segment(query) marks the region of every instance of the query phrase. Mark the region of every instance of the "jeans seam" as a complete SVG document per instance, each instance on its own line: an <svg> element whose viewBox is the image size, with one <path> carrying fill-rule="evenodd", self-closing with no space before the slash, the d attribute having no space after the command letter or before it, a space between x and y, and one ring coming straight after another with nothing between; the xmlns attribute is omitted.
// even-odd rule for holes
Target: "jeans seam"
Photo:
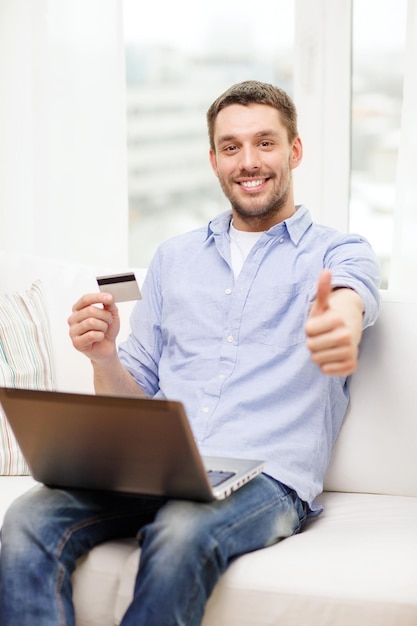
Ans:
<svg viewBox="0 0 417 626"><path fill-rule="evenodd" d="M126 519L132 516L132 512L129 511L124 514L101 515L97 515L93 517L88 518L68 527L62 537L60 541L57 545L55 551L55 556L59 558L61 556L64 549L70 538L78 531L82 529L102 523L106 521L121 519Z"/></svg>
<svg viewBox="0 0 417 626"><path fill-rule="evenodd" d="M59 608L60 613L61 617L60 622L62 626L66 626L67 623L65 613L64 605L62 601L61 589L62 589L63 582L65 578L65 569L61 563L59 563L58 570L58 576L57 583L55 589L57 604Z"/></svg>
<svg viewBox="0 0 417 626"><path fill-rule="evenodd" d="M129 512L124 515L120 514L94 516L82 521L67 528L59 543L57 545L54 552L56 558L59 559L62 555L62 553L69 540L78 530L101 523L105 521L125 518L130 517L131 513ZM66 619L64 607L62 600L62 589L66 571L62 563L58 562L58 575L55 590L57 603L61 616L61 622L62 626L66 626Z"/></svg>
<svg viewBox="0 0 417 626"><path fill-rule="evenodd" d="M196 578L194 578L192 589L194 592L189 594L187 610L183 614L187 616L187 620L184 624L188 623L188 617L193 615L190 611L194 605L195 599L198 594L198 586ZM208 562L211 558L211 553L206 555L205 559L200 563L202 564L201 571L204 571ZM223 569L221 573L225 572L227 568L227 563L225 568ZM216 546L220 545L216 537L216 539ZM218 577L215 584L217 584L219 577ZM205 604L207 604L208 596ZM212 593L213 589L209 592ZM183 624L179 625L183 626Z"/></svg>

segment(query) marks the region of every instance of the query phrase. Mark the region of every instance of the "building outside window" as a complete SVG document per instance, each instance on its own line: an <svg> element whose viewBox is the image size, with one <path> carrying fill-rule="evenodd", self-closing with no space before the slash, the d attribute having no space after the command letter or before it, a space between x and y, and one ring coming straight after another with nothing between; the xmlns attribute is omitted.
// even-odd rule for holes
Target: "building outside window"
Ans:
<svg viewBox="0 0 417 626"><path fill-rule="evenodd" d="M401 115L402 111L407 0L355 0L353 4L352 55L352 128L351 185L349 227L351 231L359 232L369 239L378 255L383 275L383 287L387 288L393 239L393 221L396 193L397 164L400 141Z"/></svg>
<svg viewBox="0 0 417 626"><path fill-rule="evenodd" d="M147 266L157 246L166 238L202 225L228 206L209 165L205 114L210 102L232 83L252 78L277 84L293 95L293 82L296 0L265 0L260 13L250 3L211 1L194 7L183 1L175 3L160 2L148 7L145 15L138 12L139 4L134 0L124 0L124 21L126 52L128 174L129 202L129 261L132 266ZM391 258L397 160L400 137L407 0L353 0L352 5L352 79L351 162L348 230L361 233L369 239L380 259L383 276L383 287L387 286Z"/></svg>
<svg viewBox="0 0 417 626"><path fill-rule="evenodd" d="M129 261L132 266L148 265L157 245L170 236L207 224L208 220L229 207L209 164L209 149L205 115L210 103L231 84L248 79L256 79L280 85L291 94L292 88L295 0L265 0L260 11L251 4L235 0L224 2L217 0L193 5L186 1L154 3L154 15L149 4L144 17L136 0L124 0L124 15L126 46L127 118L129 209Z"/></svg>

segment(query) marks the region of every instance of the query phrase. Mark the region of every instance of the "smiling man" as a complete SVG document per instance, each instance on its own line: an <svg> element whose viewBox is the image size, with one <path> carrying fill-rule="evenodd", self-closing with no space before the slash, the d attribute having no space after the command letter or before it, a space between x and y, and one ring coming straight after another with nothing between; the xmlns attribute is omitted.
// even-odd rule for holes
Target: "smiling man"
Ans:
<svg viewBox="0 0 417 626"><path fill-rule="evenodd" d="M302 158L302 145L291 124L285 126L278 110L266 104L232 104L218 111L215 121L211 117L212 108L209 113L211 150L210 158L213 169L219 179L223 191L231 203L234 214L234 227L244 231L263 231L291 216L294 212L292 181L292 169L298 166Z"/></svg>
<svg viewBox="0 0 417 626"><path fill-rule="evenodd" d="M379 269L370 244L360 235L344 234L313 222L307 207L294 205L292 170L301 163L302 153L294 104L284 91L268 84L250 80L233 86L213 103L207 113L211 165L232 208L201 228L163 243L156 253L132 316L130 337L117 348L119 317L112 295L100 292L80 297L68 321L73 345L91 360L97 393L142 395L183 401L198 446L203 455L265 459L265 472L221 502L207 503L38 487L15 502L5 517L0 565L0 623L5 626L74 625L70 578L77 558L102 541L121 536L137 536L142 550L134 594L121 626L198 626L202 621L207 600L222 573L239 555L268 546L302 530L306 519L321 512L315 500L322 489L325 470L348 403L349 376L356 368L362 330L377 320Z"/></svg>

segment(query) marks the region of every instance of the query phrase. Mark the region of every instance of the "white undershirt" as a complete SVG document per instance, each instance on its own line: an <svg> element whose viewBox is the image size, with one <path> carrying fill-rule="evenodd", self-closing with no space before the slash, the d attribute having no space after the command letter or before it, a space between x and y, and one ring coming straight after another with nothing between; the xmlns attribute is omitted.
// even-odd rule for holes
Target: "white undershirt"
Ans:
<svg viewBox="0 0 417 626"><path fill-rule="evenodd" d="M254 245L262 235L264 231L257 232L236 230L231 221L229 231L231 243L231 263L235 278L237 279L247 256Z"/></svg>

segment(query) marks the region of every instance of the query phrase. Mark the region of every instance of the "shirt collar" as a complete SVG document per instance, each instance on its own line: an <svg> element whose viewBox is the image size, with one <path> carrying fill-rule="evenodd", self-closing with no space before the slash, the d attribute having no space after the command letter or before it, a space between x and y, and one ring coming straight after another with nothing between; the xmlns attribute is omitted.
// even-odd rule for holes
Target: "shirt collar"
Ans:
<svg viewBox="0 0 417 626"><path fill-rule="evenodd" d="M313 222L310 214L307 208L303 205L298 205L293 215L279 224L271 228L267 233L273 235L282 235L282 227L285 227L292 242L297 245L308 229L309 229Z"/></svg>
<svg viewBox="0 0 417 626"><path fill-rule="evenodd" d="M209 222L207 230L206 239L207 239L212 235L220 234L228 232L230 223L232 218L232 213L229 211L225 211L214 218Z"/></svg>
<svg viewBox="0 0 417 626"><path fill-rule="evenodd" d="M305 233L312 224L312 218L307 208L303 205L298 205L293 215L287 219L269 229L266 233L269 236L281 237L285 228L290 238L295 245L297 245ZM209 222L207 230L206 239L213 235L224 233L228 231L232 215L230 211L225 211L214 218Z"/></svg>

